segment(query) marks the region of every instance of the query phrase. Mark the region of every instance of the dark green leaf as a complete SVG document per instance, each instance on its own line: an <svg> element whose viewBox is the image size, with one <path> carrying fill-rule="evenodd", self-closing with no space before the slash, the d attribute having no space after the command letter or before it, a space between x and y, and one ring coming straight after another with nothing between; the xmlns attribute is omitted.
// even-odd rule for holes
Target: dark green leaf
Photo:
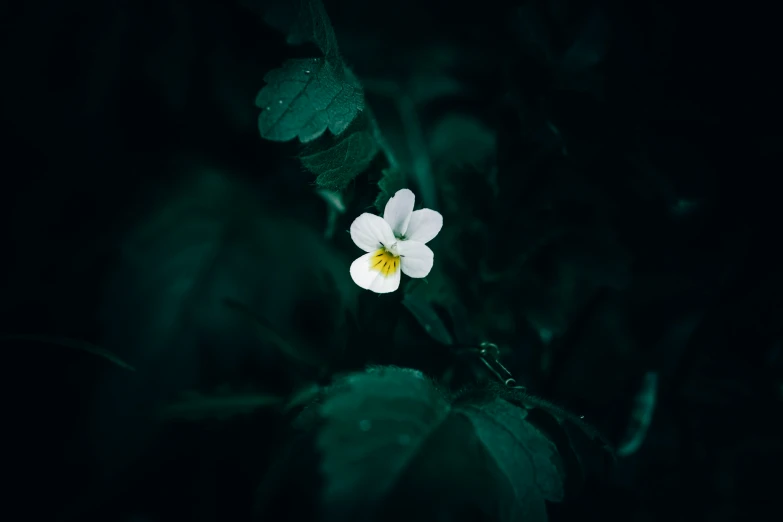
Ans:
<svg viewBox="0 0 783 522"><path fill-rule="evenodd" d="M330 21L321 0L278 0L268 7L265 17L265 22L287 34L287 42L291 45L299 45L311 42L319 47L328 61L337 66L339 62L339 55L337 41Z"/></svg>
<svg viewBox="0 0 783 522"><path fill-rule="evenodd" d="M428 334L435 340L442 344L447 345L453 344L453 339L451 334L446 326L436 312L431 303L411 293L405 293L402 303L415 318Z"/></svg>
<svg viewBox="0 0 783 522"><path fill-rule="evenodd" d="M418 371L394 368L366 373L351 374L336 384L336 392L327 398L319 410L326 422L318 437L318 445L323 454L322 471L327 481L324 492L324 503L327 510L339 511L345 506L353 504L358 512L376 506L391 491L412 459L420 457L419 450L426 439L435 433L450 411L450 406L441 393Z"/></svg>
<svg viewBox="0 0 783 522"><path fill-rule="evenodd" d="M406 177L404 172L400 168L390 167L382 171L382 177L378 183L379 192L374 203L379 212L383 213L388 200L399 190L406 187Z"/></svg>
<svg viewBox="0 0 783 522"><path fill-rule="evenodd" d="M558 440L552 439L557 443L563 457L568 458L568 450L565 446L567 443L583 474L589 467L604 467L615 458L614 448L598 430L583 420L583 417L576 415L549 401L529 394L524 390L508 388L497 383L494 391L505 400L528 411L528 420L532 416L538 417L537 421L532 423L544 430L550 438L557 436L552 431L548 431L536 414L541 412L558 426L566 439L562 445Z"/></svg>
<svg viewBox="0 0 783 522"><path fill-rule="evenodd" d="M477 481L487 486L489 498L473 499L484 509L500 509L505 520L546 521L545 500L560 501L563 495L563 469L556 447L543 434L525 420L526 411L499 398L480 401L464 400L452 406L446 394L418 371L392 367L380 367L338 379L327 394L318 411L324 421L317 438L317 445L322 454L321 470L326 481L323 497L326 519L354 520L373 519L373 515L390 508L383 503L392 495L415 494L405 489L407 484L425 484L431 494L447 483L452 495L437 496L444 509L461 509L466 506L463 491L470 492L471 488L459 488L467 481ZM466 448L477 445L483 448L483 456L463 451L437 452L438 447ZM463 475L454 475L454 469L471 470Z"/></svg>
<svg viewBox="0 0 783 522"><path fill-rule="evenodd" d="M527 409L536 408L542 409L562 424L567 422L572 424L584 433L588 438L599 440L608 444L600 433L595 428L583 421L582 417L578 416L547 400L526 393L520 390L511 390L505 389L504 393L508 399Z"/></svg>
<svg viewBox="0 0 783 522"><path fill-rule="evenodd" d="M469 419L475 428L477 435L511 485L522 512L518 515L524 520L546 518L545 500L556 502L562 501L564 496L564 467L555 445L525 419L527 412L499 398L485 404L461 406L457 410Z"/></svg>
<svg viewBox="0 0 783 522"><path fill-rule="evenodd" d="M144 368L144 379L119 378L111 371L96 384L94 408L96 451L108 466L121 467L131 462L141 448L153 439L160 423L146 415L160 405L177 398L180 391L198 388L204 375L233 375L244 363L258 369L259 382L278 376L284 383L290 378L288 372L301 366L281 358L272 340L260 347L255 322L224 306L223 299L252 304L252 309L274 326L278 335L298 346L318 348L317 353L327 355L339 344L339 321L344 321L346 307L352 307L358 291L348 272L349 259L333 249L321 235L287 212L269 213L264 202L268 197L257 186L230 174L189 162L183 163L181 181L169 174L160 192L146 190L134 213L135 226L124 233L115 232L117 257L106 285L102 326L105 346L117 347L117 354L132 354L135 365ZM319 307L321 322L300 328L303 301L328 299L329 308ZM325 366L301 368L311 375Z"/></svg>
<svg viewBox="0 0 783 522"><path fill-rule="evenodd" d="M379 150L377 144L371 133L360 124L362 118L358 118L351 127L357 127L354 131L350 128L343 134L336 139L329 136L324 136L318 141L305 146L300 153L299 158L305 168L317 176L316 183L319 188L335 191L341 191L355 177L367 168Z"/></svg>
<svg viewBox="0 0 783 522"><path fill-rule="evenodd" d="M321 58L287 60L281 68L270 71L264 78L267 84L258 94L255 103L261 110L258 121L261 137L273 141L288 141L298 137L303 144L319 138L328 128L335 136L343 133L364 107L363 91L358 81L347 69L338 68Z"/></svg>
<svg viewBox="0 0 783 522"><path fill-rule="evenodd" d="M21 341L34 342L57 345L72 349L81 350L102 357L115 364L128 370L135 371L134 367L128 364L112 353L105 349L82 340L54 336L36 335L9 335L0 337L0 340L13 341Z"/></svg>

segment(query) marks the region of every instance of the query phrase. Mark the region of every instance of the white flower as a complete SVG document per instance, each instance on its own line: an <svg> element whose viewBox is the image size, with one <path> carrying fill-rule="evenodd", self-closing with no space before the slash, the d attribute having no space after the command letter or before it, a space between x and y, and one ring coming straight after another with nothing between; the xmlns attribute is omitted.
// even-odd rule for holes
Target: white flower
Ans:
<svg viewBox="0 0 783 522"><path fill-rule="evenodd" d="M434 238L442 228L443 221L442 214L430 209L413 210L415 199L413 192L408 189L400 189L388 202L385 208L383 218L374 214L365 213L356 218L350 228L351 237L355 244L367 253L354 261L350 268L350 273L355 283L362 288L378 293L388 293L397 290L400 284L401 272L413 278L422 278L427 276L433 266L434 254L425 244Z"/></svg>

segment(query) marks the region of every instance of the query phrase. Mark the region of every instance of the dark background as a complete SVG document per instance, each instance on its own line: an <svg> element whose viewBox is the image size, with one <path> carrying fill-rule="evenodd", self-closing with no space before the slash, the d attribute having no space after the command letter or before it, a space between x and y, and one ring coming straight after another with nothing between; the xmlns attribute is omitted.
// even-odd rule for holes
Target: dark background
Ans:
<svg viewBox="0 0 783 522"><path fill-rule="evenodd" d="M381 126L394 136L394 114L371 85L448 75L461 88L419 108L425 132L447 114L470 114L498 137L491 161L499 192L492 200L486 171L437 182L445 233L432 246L482 336L508 348L505 364L531 391L581 414L617 445L628 425L633 399L646 372L657 372L659 387L652 425L640 450L588 480L585 489L552 512L552 520L778 520L783 456L783 310L780 235L779 29L776 17L748 5L669 2L531 2L544 19L533 27L519 20L519 2L400 1L388 3L325 0L345 60L362 82ZM79 338L110 349L137 368L135 374L81 352L43 343L5 342L1 378L9 387L3 431L11 435L1 467L22 519L61 517L73 520L245 520L253 517L254 492L289 435L290 414L264 408L238 418L169 423L153 429L142 412L187 390L210 390L222 385L286 396L308 383L327 384L332 372L358 369L367 363L402 364L437 374L447 366L424 331L398 306L352 288L346 269L358 252L342 231L375 200L378 169L357 177L346 193L347 213L339 217L334 240L322 240L328 209L295 159L296 147L260 139L253 100L267 72L289 58L312 55L312 49L286 46L285 37L263 23L264 2L59 2L45 1L0 7L3 24L2 78L3 150L0 331ZM245 302L316 354L340 344L347 353L327 371L293 369L295 363L255 344L252 335L221 303L227 297ZM514 230L566 229L566 237L520 269L512 260L524 250ZM594 66L584 68L551 59L565 53L595 11L603 16L584 51L598 53ZM211 222L230 214L240 224L235 236L218 239L220 255L187 240L215 234ZM506 275L503 284L479 276L483 269ZM550 33L549 59L535 35ZM541 331L554 333L554 345L541 342ZM449 270L449 252L465 261ZM323 286L319 271L339 276ZM367 346L396 346L392 351L363 350ZM342 310L354 307L357 318L346 319Z"/></svg>

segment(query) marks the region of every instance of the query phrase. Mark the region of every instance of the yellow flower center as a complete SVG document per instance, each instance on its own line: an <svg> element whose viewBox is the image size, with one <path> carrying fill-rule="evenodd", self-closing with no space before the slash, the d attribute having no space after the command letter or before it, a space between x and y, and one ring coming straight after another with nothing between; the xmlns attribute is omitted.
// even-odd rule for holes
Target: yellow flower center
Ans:
<svg viewBox="0 0 783 522"><path fill-rule="evenodd" d="M375 270L385 277L395 274L400 265L400 260L399 256L394 254L385 248L379 248L370 258L370 265L371 269Z"/></svg>

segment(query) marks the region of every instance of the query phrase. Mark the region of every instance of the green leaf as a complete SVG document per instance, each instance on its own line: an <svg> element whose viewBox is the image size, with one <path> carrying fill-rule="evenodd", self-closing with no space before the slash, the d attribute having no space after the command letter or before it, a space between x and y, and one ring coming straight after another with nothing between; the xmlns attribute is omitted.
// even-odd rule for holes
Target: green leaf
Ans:
<svg viewBox="0 0 783 522"><path fill-rule="evenodd" d="M490 402L478 405L470 404L461 407L459 411L469 419L475 428L478 437L511 485L519 505L524 511L518 515L525 520L546 518L546 510L544 501L561 502L564 497L564 467L556 446L531 424L525 420L527 412L499 398L496 398Z"/></svg>
<svg viewBox="0 0 783 522"><path fill-rule="evenodd" d="M445 345L453 345L453 339L451 334L446 326L436 312L431 303L412 293L405 293L402 303L431 337L438 342Z"/></svg>
<svg viewBox="0 0 783 522"><path fill-rule="evenodd" d="M529 394L524 391L506 388L505 387L497 390L506 400L528 410L537 409L544 411L561 425L566 428L573 427L589 440L594 441L600 444L602 449L614 457L614 451L608 440L594 427L584 421L582 417L578 416L547 400Z"/></svg>
<svg viewBox="0 0 783 522"><path fill-rule="evenodd" d="M287 60L282 67L268 72L264 78L267 84L258 94L255 103L261 110L258 121L261 137L273 141L285 142L298 137L303 144L319 138L328 128L334 135L341 135L364 108L363 92L358 80L346 69L335 66L321 58Z"/></svg>
<svg viewBox="0 0 783 522"><path fill-rule="evenodd" d="M102 342L144 369L144 379L117 378L116 372L107 372L96 385L93 416L96 452L107 467L119 469L133 460L144 445L153 440L160 421L150 416L160 404L176 399L181 391L197 388L205 373L233 375L244 364L259 368L258 379L291 379L291 372L305 371L308 376L320 371L325 365L303 366L295 357L283 359L271 337L264 346L258 344L259 326L223 304L226 299L249 305L255 313L274 326L278 336L298 347L318 347L317 353L331 358L342 339L341 326L346 319L346 310L353 310L358 291L347 270L351 260L324 240L321 233L306 225L295 212L270 211L264 191L245 179L184 159L177 176L167 173L169 182L145 193L135 206L133 226L116 232L115 261L105 284ZM318 310L320 322L304 321L303 302Z"/></svg>
<svg viewBox="0 0 783 522"><path fill-rule="evenodd" d="M420 372L397 368L350 375L336 385L345 389L329 396L319 411L327 422L319 435L318 444L323 453L322 471L327 480L323 497L327 508L337 511L351 503L366 503L368 509L380 502L392 489L412 459L420 457L419 451L425 440L436 432L450 412L450 406L442 394Z"/></svg>
<svg viewBox="0 0 783 522"><path fill-rule="evenodd" d="M317 176L316 185L322 189L337 191L343 190L347 184L368 167L378 152L378 146L372 134L364 128L363 118L357 118L348 130L339 137L325 136L319 140L304 147L300 153L299 158L305 168Z"/></svg>
<svg viewBox="0 0 783 522"><path fill-rule="evenodd" d="M388 200L399 190L406 187L406 177L404 172L399 168L391 167L382 170L382 177L378 183L379 191L374 204L378 211L383 213Z"/></svg>
<svg viewBox="0 0 783 522"><path fill-rule="evenodd" d="M574 414L546 400L529 394L524 389L510 388L497 383L489 385L490 392L527 412L527 420L534 425L556 444L562 458L570 474L570 488L579 488L588 473L599 472L607 472L616 461L616 454L614 449L598 430L584 421L582 417Z"/></svg>
<svg viewBox="0 0 783 522"><path fill-rule="evenodd" d="M23 341L57 345L72 349L81 350L101 357L123 368L133 371L136 369L122 360L111 352L105 349L82 340L54 336L36 335L8 335L6 336L0 336L0 340L11 341Z"/></svg>
<svg viewBox="0 0 783 522"><path fill-rule="evenodd" d="M321 469L325 482L322 500L326 519L355 520L377 519L377 515L389 516L389 510L399 509L394 500L409 498L424 486L431 498L428 504L447 511L457 512L467 508L479 509L492 519L487 510L500 509L502 519L535 522L546 521L545 500L558 501L563 497L564 471L555 445L525 419L526 411L498 397L478 401L465 399L452 403L448 395L418 371L393 367L379 367L337 379L318 409L323 422L317 436L317 445L322 455ZM415 513L420 503L415 502L409 507ZM482 494L471 497L483 486ZM481 448L478 454L470 449Z"/></svg>
<svg viewBox="0 0 783 522"><path fill-rule="evenodd" d="M318 46L323 53L327 61L336 65L340 62L337 41L332 26L321 0L282 0L274 3L267 10L265 17L265 22L287 34L287 43L291 45L299 45L310 42Z"/></svg>

